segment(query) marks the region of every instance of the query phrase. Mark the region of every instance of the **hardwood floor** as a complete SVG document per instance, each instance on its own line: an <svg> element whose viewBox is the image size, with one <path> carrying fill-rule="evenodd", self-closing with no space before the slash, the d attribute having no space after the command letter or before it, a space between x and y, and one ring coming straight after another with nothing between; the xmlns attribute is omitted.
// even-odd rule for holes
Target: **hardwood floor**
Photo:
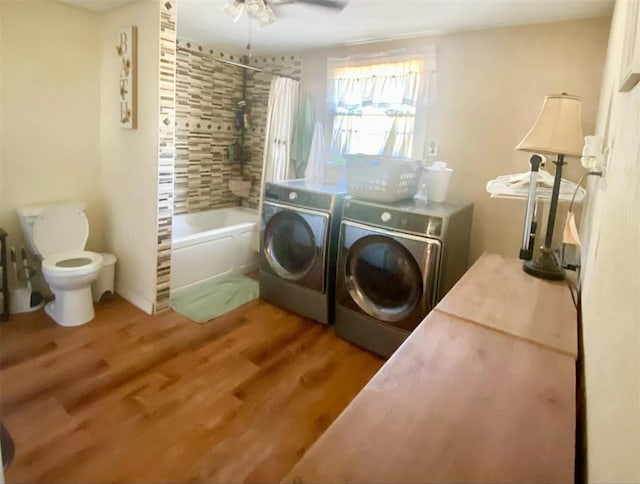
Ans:
<svg viewBox="0 0 640 484"><path fill-rule="evenodd" d="M60 481L69 482L146 481L279 482L381 366L383 360L336 337L331 329L257 299L209 323L198 325L171 311L157 316L149 316L122 299L117 298L96 305L96 320L76 328L59 327L42 312L14 316L10 322L0 325L0 416L16 444L16 457L5 474L6 482Z"/></svg>

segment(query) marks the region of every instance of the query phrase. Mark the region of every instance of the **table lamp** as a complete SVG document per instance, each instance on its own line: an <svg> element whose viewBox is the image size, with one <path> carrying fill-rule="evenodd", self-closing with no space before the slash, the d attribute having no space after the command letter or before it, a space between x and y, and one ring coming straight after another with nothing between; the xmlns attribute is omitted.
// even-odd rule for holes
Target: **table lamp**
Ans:
<svg viewBox="0 0 640 484"><path fill-rule="evenodd" d="M552 242L560 188L565 155L570 156L581 156L584 143L581 125L581 98L563 93L562 94L546 96L541 110L533 126L515 149L523 151L553 155L557 156L554 162L556 167L544 244L539 255L532 260L524 262L523 267L524 271L533 276L550 280L564 280L564 271L555 257L552 247ZM527 219L531 218L529 212L535 203L528 203Z"/></svg>

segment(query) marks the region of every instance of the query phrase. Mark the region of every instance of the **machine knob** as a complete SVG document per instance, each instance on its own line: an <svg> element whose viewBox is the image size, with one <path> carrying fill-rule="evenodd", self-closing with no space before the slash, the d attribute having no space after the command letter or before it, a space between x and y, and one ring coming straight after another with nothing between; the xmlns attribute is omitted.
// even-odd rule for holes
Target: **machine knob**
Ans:
<svg viewBox="0 0 640 484"><path fill-rule="evenodd" d="M297 199L297 195L298 196L296 192L290 192L289 195L289 200L293 201Z"/></svg>
<svg viewBox="0 0 640 484"><path fill-rule="evenodd" d="M391 213L387 212L383 212L381 216L381 220L386 223L387 221L388 223L391 219L392 218Z"/></svg>

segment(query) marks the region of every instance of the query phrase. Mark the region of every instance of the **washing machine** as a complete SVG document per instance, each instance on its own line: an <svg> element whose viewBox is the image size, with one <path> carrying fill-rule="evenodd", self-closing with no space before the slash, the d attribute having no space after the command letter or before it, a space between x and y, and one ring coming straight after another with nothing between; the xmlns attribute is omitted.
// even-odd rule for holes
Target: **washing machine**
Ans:
<svg viewBox="0 0 640 484"><path fill-rule="evenodd" d="M431 203L415 200L386 204L347 198L344 203L338 246L335 331L338 336L384 357L389 357L401 344L466 270L473 208L471 203Z"/></svg>
<svg viewBox="0 0 640 484"><path fill-rule="evenodd" d="M346 191L345 186L319 183L302 180L293 180L277 183L266 183L261 220L261 255L259 264L260 272L260 295L264 300L324 324L332 324L334 319L335 297L335 276L337 245L341 212Z"/></svg>

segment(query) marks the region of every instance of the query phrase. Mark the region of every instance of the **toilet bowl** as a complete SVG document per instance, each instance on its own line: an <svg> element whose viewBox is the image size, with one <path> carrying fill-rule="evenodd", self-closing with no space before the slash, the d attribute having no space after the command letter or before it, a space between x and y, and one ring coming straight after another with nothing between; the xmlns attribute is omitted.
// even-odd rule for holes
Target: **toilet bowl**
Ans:
<svg viewBox="0 0 640 484"><path fill-rule="evenodd" d="M42 269L43 275L56 299L45 305L45 311L59 324L65 326L76 326L92 320L95 316L91 291L91 283L98 277L103 261L102 255L97 253L84 251L59 254L45 258L42 263Z"/></svg>
<svg viewBox="0 0 640 484"><path fill-rule="evenodd" d="M45 206L38 210L31 208L29 212L31 219L20 219L23 225L31 228L26 234L32 248L42 259L42 273L56 299L45 305L45 312L61 326L77 326L92 320L95 316L91 291L91 284L98 276L103 263L103 258L101 254L84 250L89 232L89 226L85 214L79 207L72 204L58 204ZM28 222L33 221L32 225Z"/></svg>

